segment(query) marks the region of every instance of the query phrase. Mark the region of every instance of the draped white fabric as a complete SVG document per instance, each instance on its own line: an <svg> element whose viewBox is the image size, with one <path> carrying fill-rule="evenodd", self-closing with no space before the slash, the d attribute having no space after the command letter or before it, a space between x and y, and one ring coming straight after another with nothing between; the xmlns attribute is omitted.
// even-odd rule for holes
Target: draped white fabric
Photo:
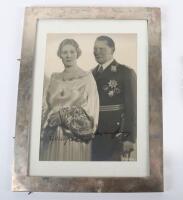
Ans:
<svg viewBox="0 0 183 200"><path fill-rule="evenodd" d="M98 124L99 106L99 100L97 88L95 81L92 74L89 72L83 76L74 78L70 80L64 80L62 74L62 73L53 74L50 81L46 96L46 110L43 111L45 119L46 120L41 123L45 123L49 116L51 114L60 110L61 108L75 106L82 107L90 118L93 119L94 124L93 128L92 133L95 133ZM75 141L67 139L64 134L63 127L59 126L53 138L49 142L46 149L44 151L40 151L40 160L58 160L73 161L71 160L85 161L90 160L91 156L91 141L87 144L83 142Z"/></svg>

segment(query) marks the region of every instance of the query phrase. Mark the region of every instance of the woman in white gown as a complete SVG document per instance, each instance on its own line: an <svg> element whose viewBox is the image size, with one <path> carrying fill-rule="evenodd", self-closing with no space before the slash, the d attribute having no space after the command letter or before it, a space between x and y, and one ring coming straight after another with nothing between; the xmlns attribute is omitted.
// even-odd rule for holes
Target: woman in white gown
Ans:
<svg viewBox="0 0 183 200"><path fill-rule="evenodd" d="M43 108L41 141L40 150L40 160L55 161L61 160L66 161L84 161L91 160L91 141L94 136L98 123L99 103L99 99L96 84L92 74L81 69L77 64L77 58L81 55L81 51L76 41L72 39L64 39L60 45L57 54L61 58L65 68L62 73L56 73L52 74L46 95L46 109Z"/></svg>

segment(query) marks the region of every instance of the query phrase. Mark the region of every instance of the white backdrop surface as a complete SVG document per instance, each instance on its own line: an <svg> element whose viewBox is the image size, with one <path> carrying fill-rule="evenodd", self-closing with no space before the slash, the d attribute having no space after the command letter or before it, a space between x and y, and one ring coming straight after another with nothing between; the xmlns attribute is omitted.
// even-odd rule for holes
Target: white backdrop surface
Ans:
<svg viewBox="0 0 183 200"><path fill-rule="evenodd" d="M183 175L182 171L183 167L183 132L182 128L183 120L183 49L182 41L183 31L183 13L182 9L183 3L178 0L160 0L105 0L101 1L93 0L49 0L45 1L41 0L19 0L13 1L7 0L1 1L0 14L0 25L1 29L0 36L0 54L1 52L0 67L1 71L0 76L0 137L0 199L27 200L25 199L36 200L53 200L62 199L67 200L74 199L118 199L133 200L137 199L146 200L170 200L174 199L179 200L183 200L183 192L182 185ZM160 7L162 10L162 54L163 76L163 106L164 150L164 167L165 193L148 193L100 194L54 193L34 193L30 195L26 193L15 193L11 192L11 171L13 156L13 138L15 131L16 107L18 84L19 64L16 59L20 57L22 37L24 10L25 6L137 6Z"/></svg>

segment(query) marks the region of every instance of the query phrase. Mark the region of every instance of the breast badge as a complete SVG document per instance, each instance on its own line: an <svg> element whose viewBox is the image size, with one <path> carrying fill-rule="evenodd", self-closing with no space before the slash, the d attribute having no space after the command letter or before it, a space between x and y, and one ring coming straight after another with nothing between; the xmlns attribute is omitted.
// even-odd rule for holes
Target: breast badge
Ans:
<svg viewBox="0 0 183 200"><path fill-rule="evenodd" d="M118 87L119 85L117 81L115 80L109 80L109 82L105 85L103 86L103 90L106 92L109 97L112 97L120 93L120 88Z"/></svg>

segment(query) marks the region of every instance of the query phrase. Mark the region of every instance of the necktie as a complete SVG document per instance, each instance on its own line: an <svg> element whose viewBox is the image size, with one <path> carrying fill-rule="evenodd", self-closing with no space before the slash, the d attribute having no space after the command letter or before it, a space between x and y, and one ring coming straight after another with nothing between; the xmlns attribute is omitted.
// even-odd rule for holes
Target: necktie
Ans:
<svg viewBox="0 0 183 200"><path fill-rule="evenodd" d="M102 74L104 70L103 71L103 67L104 66L100 65L98 71L99 74Z"/></svg>

